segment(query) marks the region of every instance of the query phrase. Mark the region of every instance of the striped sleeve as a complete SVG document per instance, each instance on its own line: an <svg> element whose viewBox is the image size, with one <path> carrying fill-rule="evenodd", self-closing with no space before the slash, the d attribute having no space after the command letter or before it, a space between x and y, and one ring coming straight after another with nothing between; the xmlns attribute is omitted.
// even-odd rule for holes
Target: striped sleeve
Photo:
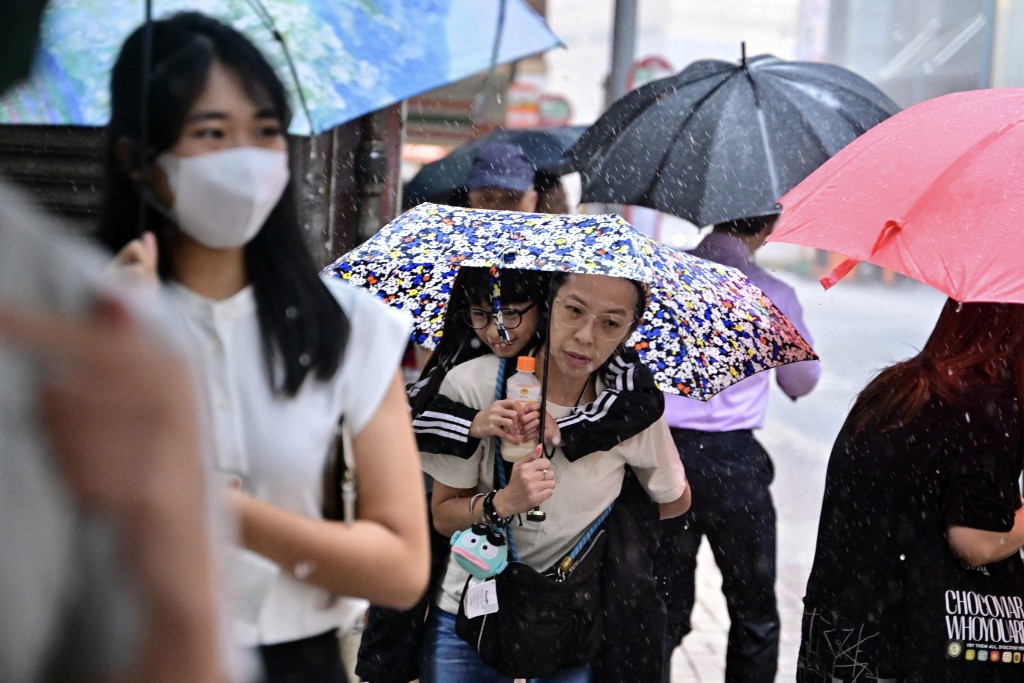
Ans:
<svg viewBox="0 0 1024 683"><path fill-rule="evenodd" d="M469 436L469 429L478 411L438 393L430 402L425 410L418 415L414 416L412 424L416 437L419 450L425 452L452 455L465 459L470 458L476 450L480 440Z"/></svg>
<svg viewBox="0 0 1024 683"><path fill-rule="evenodd" d="M607 450L644 430L660 418L664 411L664 396L657 386L652 373L642 362L634 349L627 349L612 358L603 377L605 387L595 400L556 420L561 434L563 452L567 459L574 461L589 453Z"/></svg>

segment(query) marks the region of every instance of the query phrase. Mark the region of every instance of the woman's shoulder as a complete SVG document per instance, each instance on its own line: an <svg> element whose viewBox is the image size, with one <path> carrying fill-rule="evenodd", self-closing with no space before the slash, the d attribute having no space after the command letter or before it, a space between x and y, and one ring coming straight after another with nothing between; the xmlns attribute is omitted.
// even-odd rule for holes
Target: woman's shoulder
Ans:
<svg viewBox="0 0 1024 683"><path fill-rule="evenodd" d="M363 288L349 284L337 278L325 276L321 278L328 290L339 304L355 330L364 325L383 326L408 331L411 326L411 320L408 314L398 309L391 307Z"/></svg>
<svg viewBox="0 0 1024 683"><path fill-rule="evenodd" d="M1001 428L1010 424L1019 424L1021 417L1019 401L1016 391L1007 387L984 384L973 386L966 391L958 406L962 408L969 423L974 422L994 423Z"/></svg>

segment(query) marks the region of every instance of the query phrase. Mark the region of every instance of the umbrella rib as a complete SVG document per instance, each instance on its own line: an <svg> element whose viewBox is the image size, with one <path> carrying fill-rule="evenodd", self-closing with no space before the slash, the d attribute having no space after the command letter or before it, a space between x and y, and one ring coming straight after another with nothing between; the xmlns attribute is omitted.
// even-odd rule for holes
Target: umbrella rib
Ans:
<svg viewBox="0 0 1024 683"><path fill-rule="evenodd" d="M744 67L744 72L750 84L755 103L756 116L759 132L767 162L768 172L773 194L776 201L781 198L782 194L774 157L770 146L764 110L757 83L750 71Z"/></svg>
<svg viewBox="0 0 1024 683"><path fill-rule="evenodd" d="M610 114L611 108L602 115L598 122L587 128L577 142L573 145L573 149L578 147L581 154L588 148L593 148L599 150L587 157L587 161L596 159L598 163L603 164L608 154L608 150L618 137L622 136L638 119L646 114L662 99L678 92L681 87L688 86L710 78L720 76L722 72L715 72L687 82L678 87L674 86L671 91L664 91L656 93L653 97L654 103L646 103L641 99L646 97L646 91L655 89L660 81L645 84L623 95L615 104L631 100L640 100L641 107L634 112L614 129L599 128L598 124ZM581 158L580 166L588 163Z"/></svg>
<svg viewBox="0 0 1024 683"><path fill-rule="evenodd" d="M938 191L940 184L948 187L948 180L959 173L961 168L969 163L975 158L982 155L986 149L996 142L1008 131L1024 122L1024 118L1018 118L983 136L981 140L973 144L953 160L945 165L944 170L928 184L927 188L919 194L907 208L904 215L909 216L915 212L919 206L927 204L934 192Z"/></svg>
<svg viewBox="0 0 1024 683"><path fill-rule="evenodd" d="M871 108L875 122L865 126L862 119L854 118L849 114L850 108L842 106L831 109L856 132L855 137L861 135L879 122L891 116L895 111L899 111L899 107L893 103L894 111L889 112L882 108L879 103L859 91L847 88L843 91L846 96L857 99L860 104ZM768 75L790 85L795 91L801 92L799 85L804 84L815 84L824 89L836 86L835 82L823 78L807 77L802 80L792 78L787 74L773 71ZM815 128L810 124L811 120L806 114L803 106L796 106L805 129L811 132L828 159L836 153L830 152ZM787 96L788 100L796 105L792 97Z"/></svg>
<svg viewBox="0 0 1024 683"><path fill-rule="evenodd" d="M661 183L670 153L685 130L686 126L702 105L728 83L732 80L733 76L727 76L714 86L702 97L693 104L689 113L677 129L670 142L666 147L666 152L662 157L653 176L655 180L639 199L645 201L652 202L652 196ZM721 71L711 76L721 75Z"/></svg>
<svg viewBox="0 0 1024 683"><path fill-rule="evenodd" d="M278 30L272 16L260 0L246 0L247 3L273 37L280 45L295 86L302 109L309 124L311 135L316 135L317 130L310 111L295 64L284 36Z"/></svg>

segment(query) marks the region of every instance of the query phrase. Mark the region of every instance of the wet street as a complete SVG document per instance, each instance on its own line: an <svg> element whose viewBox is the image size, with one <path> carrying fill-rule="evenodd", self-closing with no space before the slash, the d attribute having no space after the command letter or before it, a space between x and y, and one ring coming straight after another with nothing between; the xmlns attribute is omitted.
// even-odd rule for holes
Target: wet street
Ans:
<svg viewBox="0 0 1024 683"><path fill-rule="evenodd" d="M844 281L825 293L816 281L781 272L777 274L796 288L824 367L821 382L811 395L795 403L774 388L766 428L757 435L772 455L777 469L773 492L779 516L778 595L782 626L778 682L793 682L800 631L801 600L813 557L818 517L829 450L856 395L880 367L912 355L925 342L945 297L922 285L907 280L887 286L872 282ZM706 542L700 550L698 573L698 603L693 619L694 630L674 655L672 682L723 682L728 616L720 590L721 578Z"/></svg>

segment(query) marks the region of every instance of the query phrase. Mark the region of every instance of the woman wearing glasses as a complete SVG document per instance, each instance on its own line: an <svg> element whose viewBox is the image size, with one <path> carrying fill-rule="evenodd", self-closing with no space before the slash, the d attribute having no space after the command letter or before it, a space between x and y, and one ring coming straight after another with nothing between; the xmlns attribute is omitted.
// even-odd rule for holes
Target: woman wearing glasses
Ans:
<svg viewBox="0 0 1024 683"><path fill-rule="evenodd" d="M507 342L499 336L492 311L493 282L487 268L462 267L455 281L445 316L442 339L423 371L420 381L408 387L417 445L422 452L470 459L485 438L496 437L517 441L537 439L539 428L539 411L518 415L510 400L493 401L493 377L491 401L478 405L468 405L438 391L448 374L457 365L490 353L493 359L507 359L512 368L518 355L535 355L541 346L547 327L546 309L552 273L511 269L499 271L502 297L502 319L508 335ZM560 458L573 462L589 454L608 450L654 423L663 414L664 398L648 368L642 364L635 350L620 345L602 370L599 393L562 416L546 421L547 446L560 446ZM372 606L360 648L357 673L368 681L416 677L421 628L434 593L430 590L418 606L407 613ZM449 535L434 533L432 537L432 585L440 582L449 557ZM645 574L631 570L621 583L645 592ZM638 504L645 506L639 525L652 524L655 516L644 494ZM622 505L608 521L611 525L636 512ZM479 517L481 508L479 499L473 506ZM659 676L640 676L654 680Z"/></svg>
<svg viewBox="0 0 1024 683"><path fill-rule="evenodd" d="M601 513L621 495L627 464L631 467L644 491L659 506L661 518L676 517L689 508L690 494L682 467L664 422L659 418L654 424L598 453L571 462L560 448L544 456L539 450L512 466L507 486L498 489L495 480L496 439L484 439L466 459L422 452L423 469L435 479L431 505L435 529L448 536L482 519L480 494L486 494L489 517L512 518L542 504L548 519L542 524L527 523L510 527L522 562L542 572L557 564ZM640 320L647 303L641 285L632 281L596 275L562 275L555 277L549 336L537 351L538 359L547 354L549 363L538 362L538 377L548 385L548 413L556 418L567 416L578 406L595 400L605 389L604 372ZM450 560L435 588L433 606L427 624L420 678L425 683L437 681L505 682L513 680L487 667L474 648L455 634L455 622L467 573ZM439 389L443 396L478 410L493 404L500 358L490 354L451 368ZM587 665L548 676L542 680L569 683L591 681L591 667ZM645 614L628 615L630 623L642 622ZM648 656L660 657L660 645ZM604 595L605 608L615 596ZM620 424L622 431L633 431L624 423Z"/></svg>
<svg viewBox="0 0 1024 683"><path fill-rule="evenodd" d="M509 269L500 272L503 323L508 339L502 339L495 324L491 299L493 284L487 268L460 268L447 309L441 342L424 369L420 381L408 388L418 445L421 451L469 458L478 448L480 439L495 436L518 443L538 438L539 414L536 410L520 416L511 400L493 401L479 409L454 401L438 391L448 372L455 366L489 352L498 358L514 359L520 355L533 355L541 344L546 327L545 310L552 273ZM591 401L584 401L565 416L547 421L545 440L548 446L560 446L565 457L572 461L592 452L606 450L652 424L664 411L664 398L649 370L643 365L635 351L622 346L602 369L604 390Z"/></svg>

